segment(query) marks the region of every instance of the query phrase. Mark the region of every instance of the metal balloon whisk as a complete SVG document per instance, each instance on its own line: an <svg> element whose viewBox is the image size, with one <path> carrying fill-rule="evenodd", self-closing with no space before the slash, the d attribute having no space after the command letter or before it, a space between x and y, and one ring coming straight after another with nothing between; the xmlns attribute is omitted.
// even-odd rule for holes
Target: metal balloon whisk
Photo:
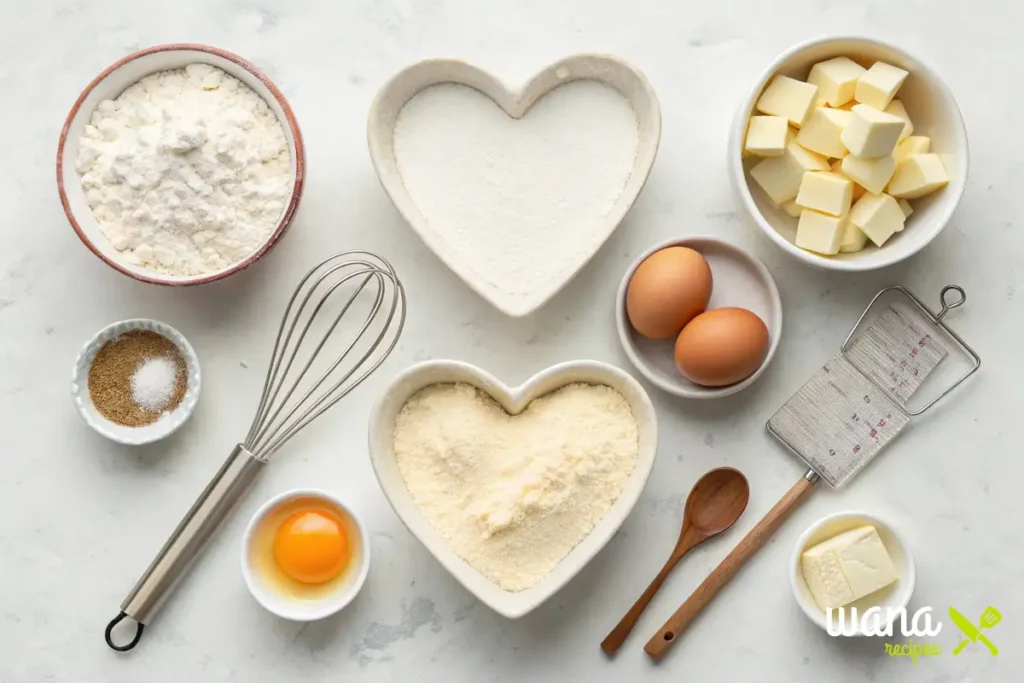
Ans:
<svg viewBox="0 0 1024 683"><path fill-rule="evenodd" d="M307 273L292 296L281 322L268 370L259 406L243 446L261 460L267 460L288 440L353 390L385 360L397 343L405 322L405 291L388 261L367 252L353 251L331 256ZM342 351L315 381L311 381L311 369L347 314L361 321ZM348 292L348 297L323 334L309 334L325 304L336 291ZM363 317L350 310L365 291L374 299Z"/></svg>
<svg viewBox="0 0 1024 683"><path fill-rule="evenodd" d="M392 266L384 259L366 251L348 251L329 257L308 272L293 293L281 321L256 414L245 440L237 445L156 556L152 563L121 605L121 611L106 627L105 640L110 647L123 652L137 646L146 624L204 546L269 461L284 444L347 395L377 369L396 346L406 319L405 291ZM134 638L125 645L116 645L112 639L113 628L127 617L138 622Z"/></svg>

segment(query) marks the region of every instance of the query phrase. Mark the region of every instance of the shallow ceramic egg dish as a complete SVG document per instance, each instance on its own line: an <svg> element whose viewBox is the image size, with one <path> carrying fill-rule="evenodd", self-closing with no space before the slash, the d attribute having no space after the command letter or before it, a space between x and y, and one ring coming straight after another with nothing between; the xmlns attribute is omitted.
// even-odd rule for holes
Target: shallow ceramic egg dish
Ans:
<svg viewBox="0 0 1024 683"><path fill-rule="evenodd" d="M816 40L796 46L779 57L761 76L736 113L728 146L730 176L744 208L762 231L782 249L803 261L827 269L853 271L871 270L896 263L916 253L932 241L947 224L964 191L969 163L966 131L959 109L951 92L938 74L914 57L896 47L870 39L854 37L838 37ZM914 134L931 137L931 151L940 156L950 180L947 186L922 198L912 200L913 214L907 219L905 229L892 237L880 248L870 244L859 252L825 256L795 247L797 220L775 205L749 175L749 170L761 157L743 158L743 148L748 122L763 91L775 76L782 74L805 82L813 64L843 55L867 67L879 60L908 71L909 76L896 95L903 103L914 125Z"/></svg>
<svg viewBox="0 0 1024 683"><path fill-rule="evenodd" d="M367 574L369 558L365 530L348 508L322 491L293 491L268 501L254 516L244 536L242 555L243 575L252 594L268 611L288 619L304 621L326 617L347 605L359 590Z"/></svg>

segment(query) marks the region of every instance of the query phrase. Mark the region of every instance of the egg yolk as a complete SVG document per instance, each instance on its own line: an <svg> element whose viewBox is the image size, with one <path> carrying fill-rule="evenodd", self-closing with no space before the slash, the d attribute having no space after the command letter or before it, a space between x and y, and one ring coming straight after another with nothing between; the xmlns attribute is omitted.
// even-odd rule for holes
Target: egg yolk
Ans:
<svg viewBox="0 0 1024 683"><path fill-rule="evenodd" d="M334 578L344 569L350 554L347 534L340 518L331 511L320 509L298 511L283 522L277 531L274 544L274 557L279 568L290 578L301 583L319 584Z"/></svg>

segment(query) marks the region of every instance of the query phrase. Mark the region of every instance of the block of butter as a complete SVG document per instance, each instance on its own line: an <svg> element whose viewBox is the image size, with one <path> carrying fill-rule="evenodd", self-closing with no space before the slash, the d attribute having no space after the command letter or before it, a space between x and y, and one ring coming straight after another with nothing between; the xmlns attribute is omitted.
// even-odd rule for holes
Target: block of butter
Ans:
<svg viewBox="0 0 1024 683"><path fill-rule="evenodd" d="M824 610L843 606L868 595L895 582L898 578L895 567L874 526L866 525L842 533L805 550L801 557L801 567L806 583L819 607Z"/></svg>

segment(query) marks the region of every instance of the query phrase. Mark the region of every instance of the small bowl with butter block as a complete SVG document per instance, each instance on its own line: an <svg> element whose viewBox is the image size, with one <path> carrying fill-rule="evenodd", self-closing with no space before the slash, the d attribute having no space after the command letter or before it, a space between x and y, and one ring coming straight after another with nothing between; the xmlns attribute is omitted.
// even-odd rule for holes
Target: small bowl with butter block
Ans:
<svg viewBox="0 0 1024 683"><path fill-rule="evenodd" d="M891 526L873 515L857 511L834 513L822 518L805 531L797 541L790 562L790 582L797 603L812 622L827 629L827 610L841 607L844 611L845 634L864 635L862 618L869 609L877 606L881 611L867 617L876 632L885 628L895 617L899 608L907 608L916 583L916 569L908 544ZM839 629L839 613L833 615L833 629ZM856 608L856 618L854 622L852 608Z"/></svg>
<svg viewBox="0 0 1024 683"><path fill-rule="evenodd" d="M806 263L830 270L863 271L889 266L914 255L932 241L947 224L965 189L968 166L967 136L960 111L948 87L936 73L900 48L867 38L833 37L806 42L787 51L764 71L737 112L729 138L729 173L745 211L764 233L783 250Z"/></svg>

